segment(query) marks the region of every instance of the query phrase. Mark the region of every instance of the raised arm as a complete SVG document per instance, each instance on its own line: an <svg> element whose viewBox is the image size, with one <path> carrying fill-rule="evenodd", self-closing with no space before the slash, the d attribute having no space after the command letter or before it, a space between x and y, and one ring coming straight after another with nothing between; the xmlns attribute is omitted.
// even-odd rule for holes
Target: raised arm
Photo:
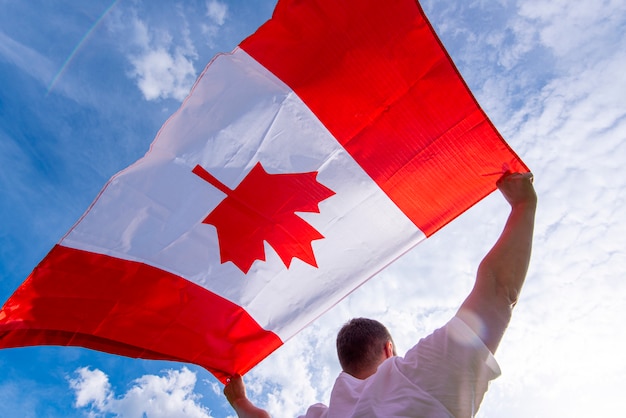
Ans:
<svg viewBox="0 0 626 418"><path fill-rule="evenodd" d="M247 397L245 386L242 376L234 375L227 384L224 389L224 393L227 399L237 414L239 418L270 418L269 413L262 409L255 406Z"/></svg>
<svg viewBox="0 0 626 418"><path fill-rule="evenodd" d="M492 352L495 352L510 321L512 310L517 301L527 273L531 252L537 198L532 183L532 173L515 173L505 175L497 182L497 186L511 206L511 211L502 233L494 246L483 259L478 269L476 281L473 289L462 305L457 315L465 321L481 338Z"/></svg>

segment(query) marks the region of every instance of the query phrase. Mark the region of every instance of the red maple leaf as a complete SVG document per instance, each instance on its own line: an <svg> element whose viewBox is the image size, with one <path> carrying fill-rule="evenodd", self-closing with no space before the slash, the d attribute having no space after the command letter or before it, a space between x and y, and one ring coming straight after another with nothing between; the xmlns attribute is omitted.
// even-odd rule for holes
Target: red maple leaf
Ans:
<svg viewBox="0 0 626 418"><path fill-rule="evenodd" d="M220 249L221 263L231 261L246 274L255 260L265 261L264 240L275 250L288 269L294 256L316 268L317 265L311 244L313 240L324 238L318 231L300 217L294 212L312 212L319 213L318 203L336 193L316 181L317 172L286 174L270 174L265 171L261 164L257 163L236 188L231 190L198 164L192 171L228 196L202 221L216 227Z"/></svg>

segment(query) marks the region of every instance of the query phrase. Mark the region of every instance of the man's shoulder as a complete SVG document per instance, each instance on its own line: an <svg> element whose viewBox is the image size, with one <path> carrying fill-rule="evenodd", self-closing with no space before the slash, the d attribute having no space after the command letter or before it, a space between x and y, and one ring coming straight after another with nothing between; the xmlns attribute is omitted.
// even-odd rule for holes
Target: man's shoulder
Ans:
<svg viewBox="0 0 626 418"><path fill-rule="evenodd" d="M490 368L495 376L500 375L500 368L492 353L477 334L466 322L465 318L454 316L451 320L422 339L407 352L405 356L397 359L397 365L403 372L412 374L426 372L430 370L440 373L448 367L452 367L452 371L462 363L469 364L469 359L474 359L479 363L483 363Z"/></svg>

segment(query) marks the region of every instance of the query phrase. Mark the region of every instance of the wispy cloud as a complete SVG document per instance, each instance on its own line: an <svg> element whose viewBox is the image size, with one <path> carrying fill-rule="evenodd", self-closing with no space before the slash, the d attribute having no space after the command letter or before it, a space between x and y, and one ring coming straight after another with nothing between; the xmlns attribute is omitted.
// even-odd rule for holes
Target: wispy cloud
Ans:
<svg viewBox="0 0 626 418"><path fill-rule="evenodd" d="M214 47L214 40L218 34L220 29L225 23L228 16L228 7L226 3L223 3L216 0L211 0L206 3L206 15L209 19L209 23L202 23L202 32L205 38L205 43L211 47Z"/></svg>
<svg viewBox="0 0 626 418"><path fill-rule="evenodd" d="M559 64L578 67L577 63L588 64L610 51L623 41L625 30L623 24L626 13L626 4L619 0L606 0L596 3L592 3L580 0L574 1L561 0L546 2L535 0L530 0L518 3L518 18L528 19L536 29L542 44L551 49L559 60Z"/></svg>
<svg viewBox="0 0 626 418"><path fill-rule="evenodd" d="M216 0L212 0L207 3L207 15L215 24L220 26L224 24L226 19L228 10L228 6L224 3L220 2Z"/></svg>
<svg viewBox="0 0 626 418"><path fill-rule="evenodd" d="M53 66L49 59L44 56L37 51L17 41L0 31L0 57L14 65L40 82L46 85L52 78L54 73Z"/></svg>
<svg viewBox="0 0 626 418"><path fill-rule="evenodd" d="M91 35L96 29L102 21L110 12L116 4L118 0L114 0L103 12L99 17L80 40L69 55L48 86L48 94L55 86L55 85L73 59L76 54L81 48Z"/></svg>
<svg viewBox="0 0 626 418"><path fill-rule="evenodd" d="M36 417L36 401L33 400L32 393L28 394L20 384L24 382L3 382L0 386L0 400L3 410L10 414L18 410L21 417L30 418ZM17 417L17 415L9 415L13 416Z"/></svg>

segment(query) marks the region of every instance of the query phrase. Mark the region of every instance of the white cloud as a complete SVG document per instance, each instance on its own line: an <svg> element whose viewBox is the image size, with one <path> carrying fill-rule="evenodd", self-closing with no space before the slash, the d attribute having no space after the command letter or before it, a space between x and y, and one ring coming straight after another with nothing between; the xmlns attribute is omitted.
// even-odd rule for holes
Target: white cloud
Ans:
<svg viewBox="0 0 626 418"><path fill-rule="evenodd" d="M172 98L183 101L196 79L196 73L193 62L197 58L197 54L188 36L188 29L183 28L184 42L179 45L174 45L172 38L167 32L150 31L145 22L137 18L133 20L134 32L134 44L139 51L128 56L133 68L129 75L136 79L138 86L146 100L151 100Z"/></svg>
<svg viewBox="0 0 626 418"><path fill-rule="evenodd" d="M179 5L167 15L149 15L140 17L137 9L130 9L116 14L111 20L109 27L124 38L123 47L131 65L131 69L127 74L136 81L138 87L146 100L173 99L181 101L187 96L197 77L197 73L194 65L199 56L194 43L200 36L209 47L214 47L213 43L228 16L228 5L216 0L205 2L205 9L202 15L193 5ZM200 18L204 15L209 18Z"/></svg>
<svg viewBox="0 0 626 418"><path fill-rule="evenodd" d="M133 385L123 396L116 396L113 391L106 375L98 369L81 368L76 371L77 377L70 380L70 387L74 390L76 397L76 408L89 408L89 415L93 417L105 416L111 414L123 418L160 418L181 417L204 418L210 417L210 411L199 403L200 396L194 392L196 381L196 374L184 367L178 371L174 370L167 370L164 376L145 375L134 381Z"/></svg>
<svg viewBox="0 0 626 418"><path fill-rule="evenodd" d="M611 49L624 33L623 24L626 13L626 4L621 0L604 0L593 2L578 0L571 1L561 0L548 2L537 0L528 0L520 3L519 8L519 16L530 20L537 29L542 43L553 50L555 55L571 65L573 58L585 61L591 60ZM603 44L602 48L597 48L599 42Z"/></svg>
<svg viewBox="0 0 626 418"><path fill-rule="evenodd" d="M93 370L86 368L81 368L76 370L77 378L70 380L70 387L75 391L76 397L76 406L82 408L93 404L94 408L102 410L111 398L112 394L110 384L107 376L100 370Z"/></svg>
<svg viewBox="0 0 626 418"><path fill-rule="evenodd" d="M216 0L212 0L207 3L207 16L216 24L220 26L224 24L228 13L228 8L227 4L220 2Z"/></svg>
<svg viewBox="0 0 626 418"><path fill-rule="evenodd" d="M626 332L616 319L626 314L622 300L626 285L621 279L626 258L626 227L623 220L626 179L618 175L626 158L626 104L622 97L626 87L624 35L620 47L615 47L612 32L606 43L596 37L596 32L592 30L586 44L576 48L554 46L555 57L567 50L567 57L555 58L562 71L538 92L529 95L526 105L512 118L509 131L535 172L540 198L535 249L530 278L525 290L528 299L523 300L514 320L515 324L508 332L500 360L505 366L501 384L494 385L495 392L514 389L526 400L517 416L547 415L552 416L611 416L620 410L616 382L626 369L622 354L626 349ZM550 35L568 44L572 25L560 23L560 32ZM585 63L569 68L561 63L573 61L579 56ZM502 395L502 399L493 403L503 410L511 397ZM595 60L587 60L586 49L594 49ZM564 393L573 401L564 404L558 401ZM536 390L543 385L547 390Z"/></svg>
<svg viewBox="0 0 626 418"><path fill-rule="evenodd" d="M173 98L179 100L183 100L188 93L196 78L195 70L191 61L178 51L172 54L164 48L158 48L145 51L140 55L129 58L133 66L132 76L136 78L138 86L147 100Z"/></svg>
<svg viewBox="0 0 626 418"><path fill-rule="evenodd" d="M206 16L210 18L210 23L203 23L201 27L207 43L210 47L214 46L213 42L219 31L221 26L223 26L228 16L228 4L220 2L216 0L212 0L206 3Z"/></svg>

